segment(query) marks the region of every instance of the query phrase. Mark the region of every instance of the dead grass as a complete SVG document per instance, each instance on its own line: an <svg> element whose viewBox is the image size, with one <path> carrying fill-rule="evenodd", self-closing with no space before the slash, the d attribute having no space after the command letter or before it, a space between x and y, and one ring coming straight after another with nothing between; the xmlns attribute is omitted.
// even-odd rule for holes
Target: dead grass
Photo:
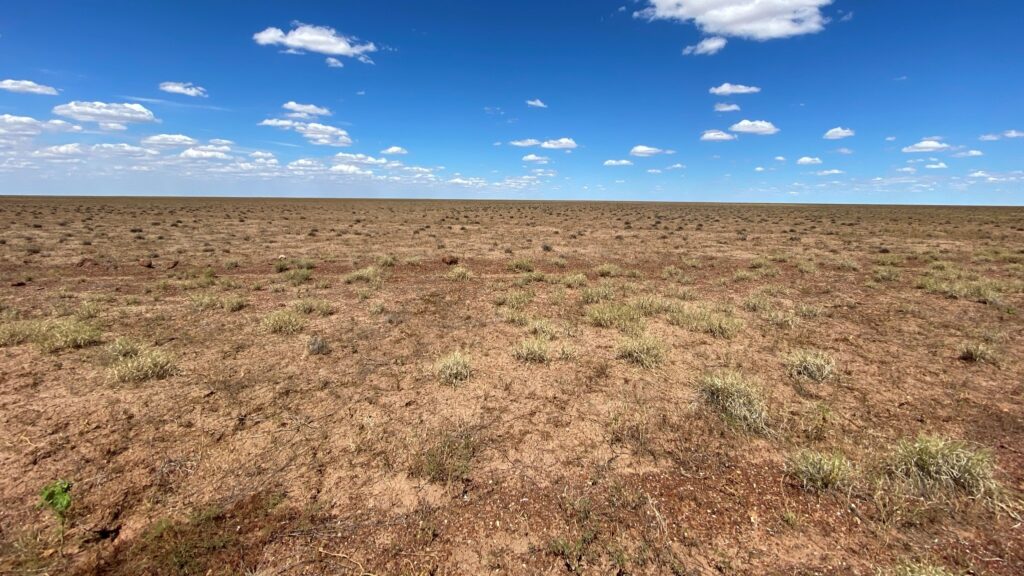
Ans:
<svg viewBox="0 0 1024 576"><path fill-rule="evenodd" d="M820 384L834 376L836 367L835 362L831 355L819 350L797 350L789 354L786 361L791 377L796 378L805 378Z"/></svg>
<svg viewBox="0 0 1024 576"><path fill-rule="evenodd" d="M731 339L739 333L743 326L742 320L736 317L727 309L715 309L705 306L685 306L668 312L668 320L670 324L681 327L691 331L698 332L724 339Z"/></svg>
<svg viewBox="0 0 1024 576"><path fill-rule="evenodd" d="M665 357L665 345L657 339L648 335L642 335L621 340L617 353L618 357L643 368L652 368L662 363Z"/></svg>
<svg viewBox="0 0 1024 576"><path fill-rule="evenodd" d="M263 327L269 332L273 334L294 334L304 330L307 321L297 312L290 310L278 310L267 315L262 322Z"/></svg>
<svg viewBox="0 0 1024 576"><path fill-rule="evenodd" d="M411 463L410 472L412 476L443 484L461 483L469 479L472 463L481 447L478 431L473 427L462 425L449 430L441 430L434 435L425 439L425 443Z"/></svg>
<svg viewBox="0 0 1024 576"><path fill-rule="evenodd" d="M109 368L110 377L115 381L122 383L136 383L169 377L176 372L174 362L170 355L160 350L141 345L125 338L119 338L107 348L114 359Z"/></svg>
<svg viewBox="0 0 1024 576"><path fill-rule="evenodd" d="M936 436L923 435L911 440L904 440L899 442L886 461L884 470L891 480L910 485L922 494L933 495L941 493L952 494L962 494L975 498L993 498L1002 492L1001 487L994 477L995 467L991 453L971 446L964 442Z"/></svg>
<svg viewBox="0 0 1024 576"><path fill-rule="evenodd" d="M759 386L738 372L731 370L722 370L708 373L701 377L698 383L698 392L705 403L721 414L726 421L735 426L752 433L765 434L769 429L769 420L764 392Z"/></svg>
<svg viewBox="0 0 1024 576"><path fill-rule="evenodd" d="M841 453L835 452L828 453L811 450L800 450L787 459L786 470L787 474L798 481L805 490L820 492L842 488L848 485L851 479L852 467L850 463Z"/></svg>
<svg viewBox="0 0 1024 576"><path fill-rule="evenodd" d="M469 379L472 373L469 358L460 352L456 351L440 359L437 363L435 368L435 372L439 381L443 384L451 386L455 386Z"/></svg>

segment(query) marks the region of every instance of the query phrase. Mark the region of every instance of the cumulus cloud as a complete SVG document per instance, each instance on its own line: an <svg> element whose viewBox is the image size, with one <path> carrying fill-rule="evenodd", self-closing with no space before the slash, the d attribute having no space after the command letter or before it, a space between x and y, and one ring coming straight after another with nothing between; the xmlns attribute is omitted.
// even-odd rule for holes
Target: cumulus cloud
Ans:
<svg viewBox="0 0 1024 576"><path fill-rule="evenodd" d="M138 157L155 156L159 154L157 151L142 147L132 145L125 143L105 143L93 145L91 149L96 154Z"/></svg>
<svg viewBox="0 0 1024 576"><path fill-rule="evenodd" d="M604 161L603 165L608 167L629 166L633 165L632 161L627 159L617 160L613 160L612 159Z"/></svg>
<svg viewBox="0 0 1024 576"><path fill-rule="evenodd" d="M143 123L156 121L154 114L143 105L136 103L113 103L78 101L71 102L54 107L52 112L57 115L66 117L77 121L98 123L103 129L124 129L127 123Z"/></svg>
<svg viewBox="0 0 1024 576"><path fill-rule="evenodd" d="M359 153L354 154L352 153L340 152L335 155L335 159L351 164L376 165L386 165L389 161L384 158L376 158L365 154Z"/></svg>
<svg viewBox="0 0 1024 576"><path fill-rule="evenodd" d="M518 147L528 147L540 145L542 143L536 139L522 139L520 140L514 140L509 142L510 145Z"/></svg>
<svg viewBox="0 0 1024 576"><path fill-rule="evenodd" d="M648 6L634 15L651 20L662 19L684 22L693 21L704 33L761 40L783 38L822 31L827 20L821 12L821 8L830 4L833 0L648 0Z"/></svg>
<svg viewBox="0 0 1024 576"><path fill-rule="evenodd" d="M160 134L143 138L142 143L149 146L164 146L168 147L183 146L192 146L198 143L195 139L182 134Z"/></svg>
<svg viewBox="0 0 1024 576"><path fill-rule="evenodd" d="M80 132L82 127L60 120L41 121L31 117L2 114L0 118L0 135L7 137L18 137L35 136L45 131L56 132Z"/></svg>
<svg viewBox="0 0 1024 576"><path fill-rule="evenodd" d="M373 172L355 165L342 163L334 165L330 169L331 172L351 175L371 175Z"/></svg>
<svg viewBox="0 0 1024 576"><path fill-rule="evenodd" d="M829 130L824 134L823 138L829 140L836 140L851 137L855 135L855 131L851 129L840 127L836 127Z"/></svg>
<svg viewBox="0 0 1024 576"><path fill-rule="evenodd" d="M549 158L531 153L526 155L522 157L522 161L540 164L548 164Z"/></svg>
<svg viewBox="0 0 1024 576"><path fill-rule="evenodd" d="M773 123L761 120L755 120L753 121L745 119L730 126L730 131L741 133L760 135L773 135L780 131Z"/></svg>
<svg viewBox="0 0 1024 576"><path fill-rule="evenodd" d="M714 106L714 112L727 112L740 111L740 106L736 104L728 103L716 103Z"/></svg>
<svg viewBox="0 0 1024 576"><path fill-rule="evenodd" d="M736 139L736 136L717 129L713 129L704 131L700 139L703 141L728 141Z"/></svg>
<svg viewBox="0 0 1024 576"><path fill-rule="evenodd" d="M979 137L980 142L981 141L996 141L1000 139L1000 135L996 134L984 134Z"/></svg>
<svg viewBox="0 0 1024 576"><path fill-rule="evenodd" d="M58 91L54 88L49 86L38 84L36 82L25 80L3 79L0 83L0 90L5 90L10 92L19 93L45 95L57 95Z"/></svg>
<svg viewBox="0 0 1024 576"><path fill-rule="evenodd" d="M709 88L709 93L722 96L759 93L762 89L760 87L743 85L741 84L734 84L726 82L716 87Z"/></svg>
<svg viewBox="0 0 1024 576"><path fill-rule="evenodd" d="M575 149L578 147L576 142L571 138L564 137L562 138L547 140L540 144L542 148L549 149L559 149L570 150Z"/></svg>
<svg viewBox="0 0 1024 576"><path fill-rule="evenodd" d="M202 97L204 98L208 96L205 88L195 85L190 82L183 83L181 82L163 82L158 86L161 91L193 97Z"/></svg>
<svg viewBox="0 0 1024 576"><path fill-rule="evenodd" d="M1003 133L1003 137L1012 139L1017 138L1024 138L1024 132L1016 130L1008 130Z"/></svg>
<svg viewBox="0 0 1024 576"><path fill-rule="evenodd" d="M350 146L353 142L346 130L314 122L306 123L288 119L265 119L259 125L279 128L294 131L300 134L313 144L320 145L342 147Z"/></svg>
<svg viewBox="0 0 1024 576"><path fill-rule="evenodd" d="M294 118L308 118L316 116L320 116L331 115L331 111L327 108L318 106L311 104L301 104L294 101L289 101L282 105L283 109L290 111L288 116Z"/></svg>
<svg viewBox="0 0 1024 576"><path fill-rule="evenodd" d="M404 155L409 152L404 148L399 146L391 146L379 152L384 155Z"/></svg>
<svg viewBox="0 0 1024 576"><path fill-rule="evenodd" d="M675 151L669 150L664 150L659 148L643 145L636 145L630 150L629 155L636 157L649 157L661 154L671 154Z"/></svg>
<svg viewBox="0 0 1024 576"><path fill-rule="evenodd" d="M335 68L341 68L345 66L338 58L332 57L326 57L325 61L328 67Z"/></svg>
<svg viewBox="0 0 1024 576"><path fill-rule="evenodd" d="M926 153L943 151L949 149L950 145L935 139L924 139L917 143L903 148L902 151L905 153Z"/></svg>
<svg viewBox="0 0 1024 576"><path fill-rule="evenodd" d="M928 164L924 167L930 169L945 169L949 167L943 162L935 162L937 163Z"/></svg>
<svg viewBox="0 0 1024 576"><path fill-rule="evenodd" d="M69 144L57 145L44 148L33 153L34 156L49 157L61 157L82 155L84 152L80 143L71 143Z"/></svg>
<svg viewBox="0 0 1024 576"><path fill-rule="evenodd" d="M542 100L538 99L531 99L526 101L526 103L529 107L540 108L546 108L548 107Z"/></svg>
<svg viewBox="0 0 1024 576"><path fill-rule="evenodd" d="M798 159L797 162L798 165L818 165L822 164L821 158L805 156Z"/></svg>
<svg viewBox="0 0 1024 576"><path fill-rule="evenodd" d="M715 36L704 39L695 45L685 47L683 50L683 55L713 55L724 49L727 43L727 39L720 36Z"/></svg>
<svg viewBox="0 0 1024 576"><path fill-rule="evenodd" d="M340 34L330 27L319 26L297 23L294 28L286 33L279 28L269 27L264 30L253 35L254 41L260 45L272 45L281 46L290 51L299 53L304 52L313 52L330 56L352 57L368 63L372 62L367 55L378 50L373 42L360 43L358 39Z"/></svg>

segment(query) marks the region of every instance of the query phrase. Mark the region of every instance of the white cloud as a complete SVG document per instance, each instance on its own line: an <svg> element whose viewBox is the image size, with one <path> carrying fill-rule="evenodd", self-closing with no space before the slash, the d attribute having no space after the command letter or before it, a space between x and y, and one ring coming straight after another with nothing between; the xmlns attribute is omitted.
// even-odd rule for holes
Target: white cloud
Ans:
<svg viewBox="0 0 1024 576"><path fill-rule="evenodd" d="M522 161L526 162L530 162L540 164L547 164L549 160L547 157L537 155L532 153L526 155L522 157Z"/></svg>
<svg viewBox="0 0 1024 576"><path fill-rule="evenodd" d="M846 173L844 171L836 169L826 170L818 171L815 175L822 176L838 175Z"/></svg>
<svg viewBox="0 0 1024 576"><path fill-rule="evenodd" d="M798 165L818 165L822 164L821 158L805 156L798 159L797 162Z"/></svg>
<svg viewBox="0 0 1024 576"><path fill-rule="evenodd" d="M377 158L361 153L354 154L352 153L340 152L335 154L334 158L350 164L381 165L386 165L389 161L384 158Z"/></svg>
<svg viewBox="0 0 1024 576"><path fill-rule="evenodd" d="M294 101L289 101L282 105L282 108L291 112L287 116L294 118L308 118L318 116L322 116L331 115L331 111L327 108L318 106L311 104L301 104Z"/></svg>
<svg viewBox="0 0 1024 576"><path fill-rule="evenodd" d="M73 101L69 103L56 106L52 110L54 114L82 122L94 122L106 129L124 129L125 124L135 122L154 122L156 118L152 112L142 105L137 103L113 103L78 101Z"/></svg>
<svg viewBox="0 0 1024 576"><path fill-rule="evenodd" d="M925 139L910 146L905 147L901 150L905 153L926 153L942 151L949 149L950 145L939 141L935 139Z"/></svg>
<svg viewBox="0 0 1024 576"><path fill-rule="evenodd" d="M548 140L541 143L541 147L547 149L562 149L569 150L577 148L576 142L571 138L564 137L562 138Z"/></svg>
<svg viewBox="0 0 1024 576"><path fill-rule="evenodd" d="M47 157L76 156L84 153L80 143L72 143L60 145L52 146L37 151L32 155Z"/></svg>
<svg viewBox="0 0 1024 576"><path fill-rule="evenodd" d="M754 168L755 173L756 172L764 172L765 170L766 169L762 166L758 166Z"/></svg>
<svg viewBox="0 0 1024 576"><path fill-rule="evenodd" d="M890 142L892 142L896 140L897 138L894 136L887 136L885 139L885 141Z"/></svg>
<svg viewBox="0 0 1024 576"><path fill-rule="evenodd" d="M728 103L716 103L714 106L714 112L727 112L740 111L740 106L736 104Z"/></svg>
<svg viewBox="0 0 1024 576"><path fill-rule="evenodd" d="M685 165L681 163L676 163L667 167L666 170L672 170L685 169Z"/></svg>
<svg viewBox="0 0 1024 576"><path fill-rule="evenodd" d="M855 131L851 129L840 127L836 127L829 130L824 134L823 138L829 140L836 140L851 137L855 135Z"/></svg>
<svg viewBox="0 0 1024 576"><path fill-rule="evenodd" d="M330 168L331 172L353 175L371 175L373 172L369 170L361 168L357 166L349 164L337 164Z"/></svg>
<svg viewBox="0 0 1024 576"><path fill-rule="evenodd" d="M907 166L909 167L902 167L896 170L898 172L909 174L914 174L918 171L915 168L911 167Z"/></svg>
<svg viewBox="0 0 1024 576"><path fill-rule="evenodd" d="M137 157L154 156L159 154L157 151L124 143L105 143L93 145L91 149L94 153L101 154Z"/></svg>
<svg viewBox="0 0 1024 576"><path fill-rule="evenodd" d="M1024 138L1024 132L1016 130L1008 130L1003 133L1003 137L1012 139L1017 138Z"/></svg>
<svg viewBox="0 0 1024 576"><path fill-rule="evenodd" d="M927 164L924 168L931 169L945 169L949 167L943 162L936 162L938 163Z"/></svg>
<svg viewBox="0 0 1024 576"><path fill-rule="evenodd" d="M332 56L354 57L364 62L372 62L366 55L378 50L373 42L359 43L358 39L337 33L334 28L297 23L295 28L286 33L280 29L273 27L269 27L264 30L253 35L254 42L261 45L275 45L282 46L291 51L298 52L307 51Z"/></svg>
<svg viewBox="0 0 1024 576"><path fill-rule="evenodd" d="M845 155L850 155L855 153L852 149L845 147L841 147L837 149L836 150L837 153Z"/></svg>
<svg viewBox="0 0 1024 576"><path fill-rule="evenodd" d="M338 59L334 57L326 57L325 61L328 67L335 68L341 68L345 65Z"/></svg>
<svg viewBox="0 0 1024 576"><path fill-rule="evenodd" d="M171 147L178 146L194 146L197 142L195 139L182 134L160 134L147 137L142 140L143 144L151 146L167 146Z"/></svg>
<svg viewBox="0 0 1024 576"><path fill-rule="evenodd" d="M391 146L379 152L384 155L404 155L409 152L404 148L399 146Z"/></svg>
<svg viewBox="0 0 1024 576"><path fill-rule="evenodd" d="M516 140L509 142L510 145L518 147L528 147L540 145L542 143L536 139L523 139L521 140Z"/></svg>
<svg viewBox="0 0 1024 576"><path fill-rule="evenodd" d="M736 136L717 129L713 129L704 131L700 139L703 141L725 141L736 140Z"/></svg>
<svg viewBox="0 0 1024 576"><path fill-rule="evenodd" d="M661 154L671 154L675 152L669 150L664 150L659 148L643 145L636 145L630 150L629 155L636 157L649 157Z"/></svg>
<svg viewBox="0 0 1024 576"><path fill-rule="evenodd" d="M980 135L979 140L982 141L996 141L1000 139L1000 135L996 134L985 134L981 136Z"/></svg>
<svg viewBox="0 0 1024 576"><path fill-rule="evenodd" d="M952 155L957 158L979 157L984 156L984 153L979 150L972 149L970 150L962 151Z"/></svg>
<svg viewBox="0 0 1024 576"><path fill-rule="evenodd" d="M45 95L57 95L58 91L52 87L38 84L32 81L26 80L5 79L0 82L0 90L4 90L17 93Z"/></svg>
<svg viewBox="0 0 1024 576"><path fill-rule="evenodd" d="M786 158L783 156L775 156L774 159L775 161L784 162L786 161Z"/></svg>
<svg viewBox="0 0 1024 576"><path fill-rule="evenodd" d="M179 82L162 82L159 86L160 90L165 92L184 95L192 97L207 97L207 93L204 87L197 86L190 82L185 83Z"/></svg>
<svg viewBox="0 0 1024 576"><path fill-rule="evenodd" d="M331 126L313 122L312 123L298 122L287 119L265 119L258 125L293 130L302 135L313 144L330 146L345 147L352 144L351 136L345 130Z"/></svg>
<svg viewBox="0 0 1024 576"><path fill-rule="evenodd" d="M833 0L648 0L649 6L634 15L649 19L665 19L683 22L693 21L704 33L764 40L788 37L819 32L828 20L821 14L821 8L830 4Z"/></svg>
<svg viewBox="0 0 1024 576"><path fill-rule="evenodd" d="M62 132L74 132L81 131L81 127L61 120L41 121L31 117L23 116L16 116L8 114L2 114L0 117L0 136L5 136L21 137L37 135L45 131Z"/></svg>
<svg viewBox="0 0 1024 576"><path fill-rule="evenodd" d="M780 130L770 122L761 120L755 120L753 121L745 119L730 126L730 131L742 133L761 135L772 135L778 133Z"/></svg>
<svg viewBox="0 0 1024 576"><path fill-rule="evenodd" d="M727 43L727 39L720 36L715 36L704 39L696 45L684 47L683 52L684 55L713 55L724 49Z"/></svg>
<svg viewBox="0 0 1024 576"><path fill-rule="evenodd" d="M625 159L620 160L608 160L604 161L603 165L608 167L629 166L633 165L632 161Z"/></svg>
<svg viewBox="0 0 1024 576"><path fill-rule="evenodd" d="M531 99L526 101L526 103L529 107L540 108L546 108L548 107L542 100L538 99Z"/></svg>
<svg viewBox="0 0 1024 576"><path fill-rule="evenodd" d="M655 169L654 168L646 170L647 173L652 174L661 174L663 170L659 169Z"/></svg>
<svg viewBox="0 0 1024 576"><path fill-rule="evenodd" d="M762 90L760 87L741 85L743 84L733 84L726 82L719 86L710 88L709 93L716 95L724 96L742 94L749 94L758 93Z"/></svg>

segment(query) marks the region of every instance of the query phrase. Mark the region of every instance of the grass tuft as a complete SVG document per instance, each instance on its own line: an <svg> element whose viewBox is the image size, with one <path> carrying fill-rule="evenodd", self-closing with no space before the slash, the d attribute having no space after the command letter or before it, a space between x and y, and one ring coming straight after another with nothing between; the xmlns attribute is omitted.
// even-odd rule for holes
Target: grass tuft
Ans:
<svg viewBox="0 0 1024 576"><path fill-rule="evenodd" d="M263 319L262 326L269 332L275 334L292 334L300 332L305 326L306 320L300 315L294 311L290 310L278 310L270 314Z"/></svg>
<svg viewBox="0 0 1024 576"><path fill-rule="evenodd" d="M665 347L661 342L651 336L644 335L625 339L619 344L618 351L618 357L643 368L652 368L662 363L665 357Z"/></svg>
<svg viewBox="0 0 1024 576"><path fill-rule="evenodd" d="M801 450L789 458L786 465L787 474L799 481L805 490L821 492L842 487L848 485L852 468L848 460L841 453L827 453L810 450Z"/></svg>
<svg viewBox="0 0 1024 576"><path fill-rule="evenodd" d="M927 494L944 491L964 494L977 498L995 496L1001 489L994 477L994 465L992 455L987 451L972 448L964 442L935 436L922 435L913 440L904 440L899 443L887 461L885 470L890 478L906 482Z"/></svg>
<svg viewBox="0 0 1024 576"><path fill-rule="evenodd" d="M460 352L456 351L440 359L437 363L435 370L438 380L442 383L447 385L454 386L469 379L472 373L469 358Z"/></svg>
<svg viewBox="0 0 1024 576"><path fill-rule="evenodd" d="M731 424L750 432L761 434L766 433L769 428L766 402L761 388L737 372L730 370L723 370L703 375L698 384L699 393L704 402L717 410Z"/></svg>
<svg viewBox="0 0 1024 576"><path fill-rule="evenodd" d="M522 340L513 350L513 356L518 360L530 363L544 363L548 362L550 355L548 340L537 337L533 337Z"/></svg>
<svg viewBox="0 0 1024 576"><path fill-rule="evenodd" d="M790 375L795 378L806 378L818 383L823 382L833 376L835 371L835 361L831 356L824 352L816 350L799 350L791 353L787 360Z"/></svg>

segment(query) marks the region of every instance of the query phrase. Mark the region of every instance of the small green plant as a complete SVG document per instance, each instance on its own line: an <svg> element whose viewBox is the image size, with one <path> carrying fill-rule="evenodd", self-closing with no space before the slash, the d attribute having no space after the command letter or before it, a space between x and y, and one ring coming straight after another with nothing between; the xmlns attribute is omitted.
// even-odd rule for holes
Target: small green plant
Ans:
<svg viewBox="0 0 1024 576"><path fill-rule="evenodd" d="M460 352L456 351L444 357L438 361L435 370L438 380L442 383L450 386L454 386L469 379L472 373L471 367L468 357Z"/></svg>
<svg viewBox="0 0 1024 576"><path fill-rule="evenodd" d="M698 383L698 391L704 402L718 411L730 423L750 432L763 434L768 431L768 420L767 407L763 392L760 387L748 380L740 373L730 370L724 370L705 374Z"/></svg>
<svg viewBox="0 0 1024 576"><path fill-rule="evenodd" d="M651 336L644 335L625 339L619 344L618 353L618 357L626 360L638 366L645 368L652 368L660 364L664 361L665 353L664 345L659 341Z"/></svg>
<svg viewBox="0 0 1024 576"><path fill-rule="evenodd" d="M62 551L63 545L65 527L67 522L67 514L73 502L71 491L72 489L72 482L62 479L58 479L44 486L40 493L40 499L39 506L47 509L51 511L57 519L59 535Z"/></svg>
<svg viewBox="0 0 1024 576"><path fill-rule="evenodd" d="M291 310L278 310L270 314L264 318L262 323L264 328L269 332L275 334L293 334L299 332L305 327L306 321L301 315Z"/></svg>
<svg viewBox="0 0 1024 576"><path fill-rule="evenodd" d="M522 340L513 350L513 356L520 361L531 363L544 363L548 362L550 354L548 341L542 338L533 337Z"/></svg>
<svg viewBox="0 0 1024 576"><path fill-rule="evenodd" d="M843 487L848 484L851 473L851 466L848 460L840 453L827 453L810 450L801 450L789 458L786 465L787 474L799 481L805 490L820 492Z"/></svg>
<svg viewBox="0 0 1024 576"><path fill-rule="evenodd" d="M835 371L835 360L825 352L816 350L798 350L788 356L787 363L790 375L795 378L806 378L818 383L823 382L833 376Z"/></svg>

